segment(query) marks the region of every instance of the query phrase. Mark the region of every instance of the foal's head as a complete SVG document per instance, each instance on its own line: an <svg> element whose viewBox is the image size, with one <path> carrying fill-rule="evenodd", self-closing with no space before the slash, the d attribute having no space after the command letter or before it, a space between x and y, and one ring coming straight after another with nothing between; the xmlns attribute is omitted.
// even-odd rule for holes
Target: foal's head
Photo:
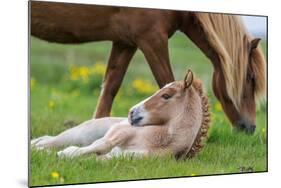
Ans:
<svg viewBox="0 0 281 188"><path fill-rule="evenodd" d="M188 96L193 95L194 89L192 85L193 81L193 73L189 70L185 77L184 81L176 81L168 84L158 91L153 95L131 108L129 112L129 121L132 126L158 125L164 125L172 119L178 116L183 113L186 108L187 104L193 102L194 98Z"/></svg>

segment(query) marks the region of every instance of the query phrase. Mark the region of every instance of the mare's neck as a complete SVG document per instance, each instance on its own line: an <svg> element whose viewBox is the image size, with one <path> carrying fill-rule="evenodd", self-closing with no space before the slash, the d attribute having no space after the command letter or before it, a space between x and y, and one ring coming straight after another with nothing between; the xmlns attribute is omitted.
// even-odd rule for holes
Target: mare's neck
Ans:
<svg viewBox="0 0 281 188"><path fill-rule="evenodd" d="M183 21L180 30L189 37L191 41L193 41L196 46L210 59L215 68L219 67L220 59L219 61L218 53L212 47L207 39L206 35L204 34L203 30L198 23L197 24L193 15L189 13L185 13L187 14L183 14Z"/></svg>

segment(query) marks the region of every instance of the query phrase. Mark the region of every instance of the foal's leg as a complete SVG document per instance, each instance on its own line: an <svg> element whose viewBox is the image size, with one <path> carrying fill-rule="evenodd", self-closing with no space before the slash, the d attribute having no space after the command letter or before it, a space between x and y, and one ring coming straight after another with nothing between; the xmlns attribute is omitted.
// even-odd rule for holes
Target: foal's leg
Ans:
<svg viewBox="0 0 281 188"><path fill-rule="evenodd" d="M119 124L113 127L108 131L104 137L97 140L90 145L85 147L81 147L71 146L57 153L59 157L75 157L87 154L94 153L99 155L103 155L106 154L111 151L114 147L119 146L126 142L129 138L133 136L133 131L130 130L130 127Z"/></svg>
<svg viewBox="0 0 281 188"><path fill-rule="evenodd" d="M123 120L123 118L102 118L100 119L94 119L87 121L86 121L75 127L66 130L56 136L45 136L35 139L31 141L31 146L37 149L41 149L56 148L65 146L76 145L88 145L92 143L96 140L103 137L106 133L114 124L119 122Z"/></svg>
<svg viewBox="0 0 281 188"><path fill-rule="evenodd" d="M53 136L50 136L47 135L37 138L31 140L31 146L34 146L38 143L44 140L47 140L53 138Z"/></svg>
<svg viewBox="0 0 281 188"><path fill-rule="evenodd" d="M113 100L119 89L127 69L128 65L134 54L136 50L136 47L129 46L122 44L114 42L112 48L111 54L109 59L108 64L103 83L103 87L96 110L94 117L99 118L103 117L110 116L110 113L112 105Z"/></svg>
<svg viewBox="0 0 281 188"><path fill-rule="evenodd" d="M160 88L164 86L164 85L173 81L174 81L174 78L172 70L169 59L168 48L168 35L164 33L160 32L148 32L150 33L144 35L140 40L139 38L138 44L141 50L144 54L149 64L155 78Z"/></svg>
<svg viewBox="0 0 281 188"><path fill-rule="evenodd" d="M60 157L75 157L91 153L102 154L103 154L110 151L111 150L113 146L109 143L108 144L104 138L102 138L95 141L95 142L88 146L84 147L70 146L63 150L58 152L57 155Z"/></svg>

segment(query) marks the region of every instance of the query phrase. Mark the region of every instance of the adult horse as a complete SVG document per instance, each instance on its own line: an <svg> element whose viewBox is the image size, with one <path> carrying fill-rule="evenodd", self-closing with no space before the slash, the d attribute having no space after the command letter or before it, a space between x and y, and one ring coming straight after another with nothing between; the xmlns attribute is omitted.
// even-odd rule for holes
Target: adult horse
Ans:
<svg viewBox="0 0 281 188"><path fill-rule="evenodd" d="M71 4L48 2L37 2L35 1L31 3L31 33L32 35L51 42L66 43L78 43L107 40L112 41L112 49L104 79L103 86L95 116L97 118L109 116L113 100L120 86L130 61L138 47L142 51L160 88L170 82L174 81L174 77L172 71L169 59L168 48L168 39L173 35L175 31L179 30L186 34L202 51L211 61L214 67L213 80L213 89L215 95L221 103L224 111L231 122L233 126L248 133L252 133L255 131L256 111L256 98L265 92L265 61L262 53L258 45L260 39L254 39L248 34L239 17L232 15L208 13L201 13L185 11L161 10L91 5Z"/></svg>

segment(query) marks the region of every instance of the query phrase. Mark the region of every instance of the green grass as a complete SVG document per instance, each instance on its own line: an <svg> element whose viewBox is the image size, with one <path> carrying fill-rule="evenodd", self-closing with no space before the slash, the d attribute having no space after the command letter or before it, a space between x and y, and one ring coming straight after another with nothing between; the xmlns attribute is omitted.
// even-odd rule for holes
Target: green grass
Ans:
<svg viewBox="0 0 281 188"><path fill-rule="evenodd" d="M206 91L210 99L212 115L212 124L204 150L193 159L184 161L176 161L170 156L158 158L152 157L142 159L124 158L117 158L107 161L97 161L94 155L70 159L60 159L56 157L55 150L50 153L31 150L31 186L51 184L94 182L101 182L108 181L186 176L228 173L235 173L251 171L267 171L266 140L266 102L262 102L258 108L257 117L257 129L254 135L250 136L232 131L231 126L224 114L217 106L218 102L214 97L210 87L212 74L212 66L208 59L182 34L177 33L169 42L171 62L176 79L182 79L187 68L191 68L198 77L204 81ZM89 89L87 84L83 83L76 85L68 79L70 66L91 66L97 62L106 63L110 50L111 44L107 42L92 43L79 45L64 45L48 43L31 37L31 77L34 81L31 91L31 137L35 138L44 135L55 135L70 127L66 122L72 122L79 123L91 118L96 106L100 89L98 84ZM147 80L156 85L151 72L142 54L138 51L130 65L124 81L113 106L112 115L117 116L126 116L130 107L150 95L142 94L132 88L132 80L139 78ZM51 176L51 172L59 172L59 179ZM267 47L263 44L264 50Z"/></svg>

